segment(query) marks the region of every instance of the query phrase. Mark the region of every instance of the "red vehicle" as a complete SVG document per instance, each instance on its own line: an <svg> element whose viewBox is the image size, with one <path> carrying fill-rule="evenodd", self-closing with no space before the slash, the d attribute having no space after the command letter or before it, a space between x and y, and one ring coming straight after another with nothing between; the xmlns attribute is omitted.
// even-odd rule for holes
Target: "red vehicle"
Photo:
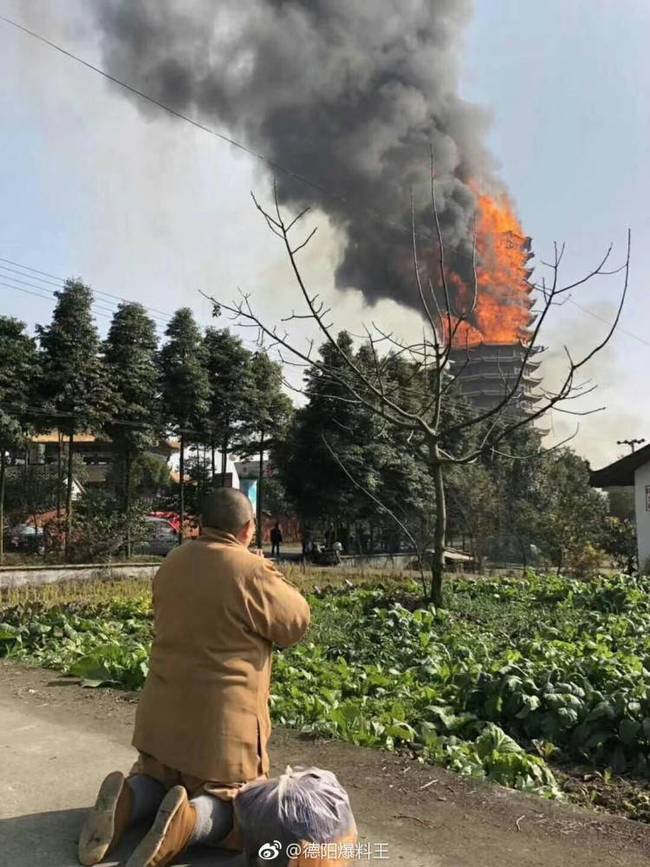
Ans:
<svg viewBox="0 0 650 867"><path fill-rule="evenodd" d="M162 522L166 522L174 533L178 535L180 528L180 516L175 512L152 512L147 515L147 518L156 519ZM196 538L199 534L199 525L198 520L193 516L185 516L183 538Z"/></svg>

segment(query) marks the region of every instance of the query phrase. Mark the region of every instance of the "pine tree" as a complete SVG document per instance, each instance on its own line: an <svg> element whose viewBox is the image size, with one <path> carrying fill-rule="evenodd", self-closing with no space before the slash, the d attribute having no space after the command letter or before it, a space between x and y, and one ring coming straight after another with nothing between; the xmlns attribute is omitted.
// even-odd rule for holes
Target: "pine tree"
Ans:
<svg viewBox="0 0 650 867"><path fill-rule="evenodd" d="M123 475L122 483L123 507L126 518L126 557L131 557L131 530L132 470L134 462L148 448L155 444L158 432L157 415L157 395L158 375L156 363L157 337L154 324L141 305L133 303L122 303L114 315L104 347L104 353L112 413L112 420L107 424L106 429L113 443L113 449Z"/></svg>
<svg viewBox="0 0 650 867"><path fill-rule="evenodd" d="M337 537L344 541L355 525L358 544L368 529L371 548L377 530L394 539L400 535L395 523L364 491L370 491L378 500L415 529L423 545L431 543L427 535L431 530L422 519L429 511L431 478L425 466L392 430L364 405L347 400L345 381L350 374L337 351L329 344L324 344L318 353L322 366L315 365L307 370L305 392L309 402L295 412L286 437L274 450L273 457L289 497L302 519L308 523L325 521L336 530ZM386 362L385 379L387 389L398 390L406 397L407 389L413 386L414 371L412 366L395 359L390 363ZM350 335L342 331L337 337L337 344L352 357L360 368L371 369L375 362L363 347L355 354Z"/></svg>
<svg viewBox="0 0 650 867"><path fill-rule="evenodd" d="M286 435L273 451L273 456L288 495L301 518L308 523L322 519L337 523L340 515L345 514L352 521L359 519L362 507L373 505L350 481L342 470L334 461L323 440L324 436L345 466L357 476L360 482L367 484L369 480L366 472L359 473L360 449L371 443L372 433L368 434L368 415L363 409L337 398L345 396L345 388L340 381L345 379L346 372L335 351L327 344L320 348L320 357L333 375L325 375L314 365L305 374L305 390L308 403L295 412ZM336 341L349 352L352 348L352 341L348 334L341 332Z"/></svg>
<svg viewBox="0 0 650 867"><path fill-rule="evenodd" d="M107 409L104 371L100 356L100 342L92 315L92 290L78 279L68 279L62 291L56 292L57 302L51 323L47 326L37 326L41 349L42 376L40 383L41 396L53 422L68 440L65 530L65 555L69 557L70 536L72 516L74 433L96 431L100 428L102 412Z"/></svg>
<svg viewBox="0 0 650 867"><path fill-rule="evenodd" d="M292 403L282 389L282 370L280 365L270 360L264 351L253 354L250 362L246 393L246 417L242 427L238 451L245 457L257 455L259 459L257 490L257 528L256 543L258 548L262 548L263 538L264 456L285 433L292 409Z"/></svg>
<svg viewBox="0 0 650 867"><path fill-rule="evenodd" d="M221 482L224 486L227 467L227 459L238 430L246 415L246 386L251 354L242 344L241 340L226 329L219 330L212 328L207 328L204 339L204 345L210 389L210 395L207 428L207 441L211 451L211 466L213 483L216 475L215 453L218 446L221 453Z"/></svg>
<svg viewBox="0 0 650 867"><path fill-rule="evenodd" d="M18 448L24 440L27 427L27 415L38 373L38 359L35 341L25 333L25 325L15 319L2 316L0 320L0 384L0 564L4 557L4 515L6 480L7 452Z"/></svg>
<svg viewBox="0 0 650 867"><path fill-rule="evenodd" d="M184 483L185 479L185 449L189 442L201 439L206 427L206 417L209 405L210 391L206 367L205 349L199 329L189 308L182 308L176 312L166 330L168 340L159 353L160 383L163 419L178 437L180 442L179 493L179 513L181 530L178 541L182 541L185 515Z"/></svg>

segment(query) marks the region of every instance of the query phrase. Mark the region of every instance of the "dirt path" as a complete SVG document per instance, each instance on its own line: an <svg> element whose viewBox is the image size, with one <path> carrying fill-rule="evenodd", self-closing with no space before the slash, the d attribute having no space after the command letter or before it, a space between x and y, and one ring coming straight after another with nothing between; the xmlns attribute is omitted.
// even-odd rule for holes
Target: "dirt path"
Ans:
<svg viewBox="0 0 650 867"><path fill-rule="evenodd" d="M358 749L341 743L306 741L290 731L278 730L273 737L272 754L276 771L288 764L316 764L334 770L350 791L361 834L373 862L411 867L600 867L606 865L644 866L650 854L650 827L621 819L564 807L494 787L473 784L435 768L424 767L385 753ZM92 800L97 783L104 773L115 768L128 768L133 756L129 744L136 697L124 692L85 690L53 673L0 662L0 863L13 867L73 867L76 838L83 808ZM241 867L239 859L217 862L213 853L194 853L181 864Z"/></svg>

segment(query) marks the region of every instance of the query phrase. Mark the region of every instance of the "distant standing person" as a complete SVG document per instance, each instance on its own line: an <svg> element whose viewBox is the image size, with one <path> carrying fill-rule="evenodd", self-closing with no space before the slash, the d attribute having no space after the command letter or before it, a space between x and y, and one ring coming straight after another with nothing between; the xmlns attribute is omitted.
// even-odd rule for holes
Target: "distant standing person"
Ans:
<svg viewBox="0 0 650 867"><path fill-rule="evenodd" d="M271 554L272 556L276 555L280 558L280 545L283 541L283 537L279 523L277 521L271 531L270 535L272 546Z"/></svg>
<svg viewBox="0 0 650 867"><path fill-rule="evenodd" d="M302 555L304 560L306 555L310 554L312 550L313 544L313 539L311 531L309 528L304 528L302 535Z"/></svg>

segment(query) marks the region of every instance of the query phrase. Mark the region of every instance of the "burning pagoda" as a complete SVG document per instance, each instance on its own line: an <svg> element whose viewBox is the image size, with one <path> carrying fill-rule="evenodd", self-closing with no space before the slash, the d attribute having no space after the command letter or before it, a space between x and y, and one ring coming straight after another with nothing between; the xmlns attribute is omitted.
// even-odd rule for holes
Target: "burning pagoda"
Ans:
<svg viewBox="0 0 650 867"><path fill-rule="evenodd" d="M451 355L452 373L458 373L458 382L463 394L476 409L480 411L492 409L515 387L521 371L521 377L509 406L514 411L530 414L541 397L535 390L542 379L536 374L540 363L534 356L543 348L537 348L524 363L525 346L519 342L512 345L486 342L467 349L453 349Z"/></svg>
<svg viewBox="0 0 650 867"><path fill-rule="evenodd" d="M536 357L541 349L536 347L526 357L530 339L530 327L534 321L531 278L532 270L528 264L532 257L531 238L525 236L508 200L478 195L476 242L479 263L476 276L478 292L470 323L463 322L456 332L450 358L452 374L458 375L459 388L477 410L490 410L516 387L515 393L508 406L514 412L531 413L542 396L535 391L541 380L537 372L540 362Z"/></svg>

